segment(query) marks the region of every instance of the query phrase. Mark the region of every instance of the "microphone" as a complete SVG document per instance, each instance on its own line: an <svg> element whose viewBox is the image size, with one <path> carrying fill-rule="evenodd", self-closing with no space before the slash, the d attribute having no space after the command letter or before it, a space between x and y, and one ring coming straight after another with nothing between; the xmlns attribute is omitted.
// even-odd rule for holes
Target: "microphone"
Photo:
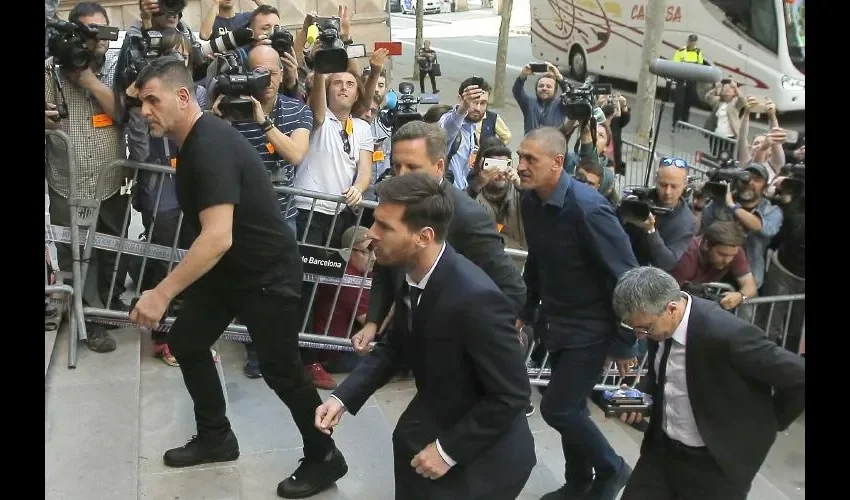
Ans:
<svg viewBox="0 0 850 500"><path fill-rule="evenodd" d="M721 70L717 67L683 62L675 62L659 58L649 62L649 69L651 73L660 77L671 79L710 83L717 83L723 78Z"/></svg>
<svg viewBox="0 0 850 500"><path fill-rule="evenodd" d="M395 90L389 90L385 97L385 105L386 109L393 110L396 108L398 101L398 96Z"/></svg>

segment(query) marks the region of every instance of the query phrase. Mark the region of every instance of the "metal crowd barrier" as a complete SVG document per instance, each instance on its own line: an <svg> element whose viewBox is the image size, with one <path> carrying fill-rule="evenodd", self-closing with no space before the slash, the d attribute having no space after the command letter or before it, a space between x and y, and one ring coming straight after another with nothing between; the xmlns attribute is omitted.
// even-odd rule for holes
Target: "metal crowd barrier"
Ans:
<svg viewBox="0 0 850 500"><path fill-rule="evenodd" d="M650 148L624 140L622 142L622 159L625 165L625 176L619 176L618 183L619 194L622 196L623 190L626 186L644 186L646 182L646 173L647 163L650 152ZM657 151L653 155L653 159L652 164L657 166L660 160L660 156ZM654 184L654 171L650 176L650 185Z"/></svg>
<svg viewBox="0 0 850 500"><path fill-rule="evenodd" d="M738 307L736 315L748 322L755 325L764 330L770 339L775 341L780 345L799 354L804 353L805 323L805 294L792 294L794 295L761 296L750 299L744 307ZM799 341L797 345L788 345L789 336ZM795 327L799 327L799 331L795 331Z"/></svg>
<svg viewBox="0 0 850 500"><path fill-rule="evenodd" d="M677 125L676 132L672 134L672 155L686 160L689 165L712 165L722 151L727 151L731 159L735 159L737 142L735 139L721 136L690 123L679 121ZM704 148L694 150L692 144L695 140L704 142Z"/></svg>

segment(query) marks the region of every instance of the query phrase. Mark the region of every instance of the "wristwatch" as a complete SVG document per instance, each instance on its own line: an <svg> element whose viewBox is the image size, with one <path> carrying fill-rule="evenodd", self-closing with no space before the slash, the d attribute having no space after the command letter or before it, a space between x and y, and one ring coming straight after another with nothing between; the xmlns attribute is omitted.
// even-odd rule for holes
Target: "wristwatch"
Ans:
<svg viewBox="0 0 850 500"><path fill-rule="evenodd" d="M273 121L267 116L266 116L264 121L261 125L262 127L262 131L265 133L269 132L275 125Z"/></svg>
<svg viewBox="0 0 850 500"><path fill-rule="evenodd" d="M741 304L742 304L746 303L749 299L750 298L742 293L741 294L742 298L741 300Z"/></svg>

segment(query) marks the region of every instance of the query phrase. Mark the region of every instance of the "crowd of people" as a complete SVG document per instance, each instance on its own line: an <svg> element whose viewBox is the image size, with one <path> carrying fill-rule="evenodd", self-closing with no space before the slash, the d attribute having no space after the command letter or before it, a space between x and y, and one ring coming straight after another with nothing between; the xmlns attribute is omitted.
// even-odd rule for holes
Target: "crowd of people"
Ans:
<svg viewBox="0 0 850 500"><path fill-rule="evenodd" d="M779 128L740 147L730 182L708 182L689 197L687 161L664 157L656 167L654 188L645 197L621 196L622 130L631 116L627 100L619 95L599 96L590 119L571 120L559 92L565 77L549 62L531 94L524 89L533 67L524 66L512 89L525 121L518 150L508 148L512 134L503 117L488 108L491 86L475 75L459 84L455 104L434 106L400 126L386 110L388 50L376 49L363 69L354 58L343 71L320 71L314 66L320 46L305 35L317 19L309 14L286 51L272 40L281 29L278 9L259 0L253 12L238 13L232 0L216 0L199 29L202 40L250 27L252 41L228 54L201 55L181 12L165 10L156 0L140 0L140 22L127 32L120 52L108 51L108 40L85 39L88 63L74 66L59 52L45 59L45 128L63 130L72 140L78 197L100 201L97 232L125 237L124 214L128 201L141 216L146 242L189 249L179 265L149 261L146 267L108 251L95 252L83 300L89 305L127 311L134 322L153 328L167 312L178 316L168 335L154 335L154 355L180 369L195 406L198 434L188 444L165 452L165 464L176 467L237 459L240 450L228 419L209 347L234 319L249 328L244 375L263 379L290 409L304 441L305 459L278 487L280 497L303 498L324 490L348 472L345 460L329 434L346 410L355 414L372 392L399 373L412 372L419 391L393 437L397 498L517 498L536 460L526 417L534 412L525 368L549 353L551 376L540 406L542 418L562 436L566 485L543 498L613 498L637 476L643 485L626 487L629 498L646 498L647 467L630 468L588 416L587 402L604 364L613 359L624 373L647 348L652 358L667 338L684 342L678 326L705 317L698 327L714 332L721 323L770 352L757 360L742 353L724 369L731 384L764 398L774 386L790 401L778 428L798 417L803 363L795 354L804 332L804 310L766 312L747 303L755 296L804 293L805 194L800 165L785 165ZM346 250L346 274L372 278L369 290L303 282L301 253L305 246ZM52 224L70 226L68 153L58 141L46 139L46 171ZM742 458L743 473L722 466L709 490L743 499L772 439L762 434L759 451ZM236 99L222 93L215 69L226 58L267 83ZM649 419L674 447L736 449L723 438L689 439L705 429L677 433L656 417ZM297 347L300 330L351 338L354 353L330 353ZM100 179L104 166L119 158L175 167L174 175L109 171ZM109 26L107 11L97 2L81 1L68 18L81 26ZM91 324L86 344L95 352L111 352L117 345L105 327ZM133 47L153 30L162 35L156 50L134 72ZM422 80L430 74L433 93L436 55L427 44L416 56ZM353 44L351 14L339 7L339 37L343 45ZM127 276L144 291L132 311L123 299ZM721 282L731 288L715 297L699 292L697 286ZM750 380L754 363L777 368ZM59 268L68 268L68 248L59 245ZM509 257L505 247L528 251L525 260ZM747 137L748 112L739 124L739 137ZM332 373L353 372L339 387ZM316 388L335 390L323 404ZM805 145L790 153L803 164ZM712 464L712 454L701 456L700 468ZM308 191L331 196L340 201L310 197ZM622 209L628 205L647 207L645 213ZM650 374L663 374L666 364L657 364ZM752 415L768 414L760 405Z"/></svg>

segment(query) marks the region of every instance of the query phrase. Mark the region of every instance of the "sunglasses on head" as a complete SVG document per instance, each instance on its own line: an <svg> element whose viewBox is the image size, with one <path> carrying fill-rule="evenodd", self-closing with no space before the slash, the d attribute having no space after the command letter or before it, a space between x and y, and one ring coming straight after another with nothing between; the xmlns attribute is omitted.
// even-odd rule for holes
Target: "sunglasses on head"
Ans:
<svg viewBox="0 0 850 500"><path fill-rule="evenodd" d="M687 169L688 165L686 161L679 158L667 157L661 158L660 165L663 166L675 166L675 167Z"/></svg>

